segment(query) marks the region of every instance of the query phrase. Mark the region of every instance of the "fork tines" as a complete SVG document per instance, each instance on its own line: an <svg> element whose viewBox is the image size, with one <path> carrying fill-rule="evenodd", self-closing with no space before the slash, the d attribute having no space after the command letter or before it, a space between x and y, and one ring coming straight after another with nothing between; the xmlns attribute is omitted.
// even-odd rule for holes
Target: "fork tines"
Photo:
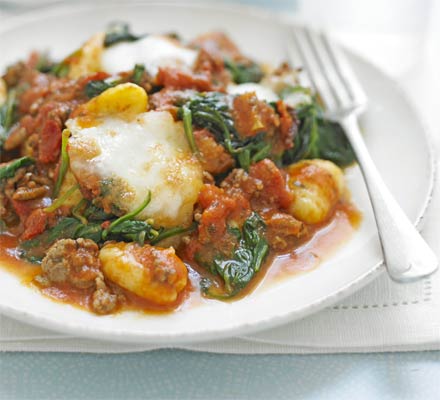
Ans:
<svg viewBox="0 0 440 400"><path fill-rule="evenodd" d="M298 27L296 26L291 29L293 39L288 41L288 49L290 61L293 67L304 67L305 73L302 78L305 79L304 84L310 86L318 93L324 104L328 112L333 113L365 106L367 101L366 95L345 56L336 44L324 32L317 32L305 27Z"/></svg>

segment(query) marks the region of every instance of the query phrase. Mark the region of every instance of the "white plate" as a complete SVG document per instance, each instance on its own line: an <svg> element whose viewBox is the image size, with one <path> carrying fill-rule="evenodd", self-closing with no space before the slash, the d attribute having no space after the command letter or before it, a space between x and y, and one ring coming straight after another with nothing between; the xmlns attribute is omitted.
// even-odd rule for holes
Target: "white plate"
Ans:
<svg viewBox="0 0 440 400"><path fill-rule="evenodd" d="M381 271L381 252L368 199L358 168L353 166L346 174L355 202L364 214L363 223L351 241L347 243L331 258L309 273L286 279L265 289L258 289L248 297L232 303L212 301L197 307L189 308L167 315L157 316L130 312L102 317L47 299L36 291L22 285L15 277L0 269L0 312L28 323L81 336L119 341L172 343L207 340L253 332L305 316L333 303L364 285ZM208 8L195 6L177 6L134 4L125 5L70 7L3 21L0 30L0 69L25 56L31 49L50 49L54 56L60 57L68 53L91 34L104 28L109 21L121 20L130 22L135 32L179 32L185 37L191 37L203 32L218 29L228 32L245 52L259 60L274 63L285 59L286 27L282 22L264 13L251 11L247 8L225 7ZM434 166L425 130L416 114L396 85L366 61L347 53L370 98L370 107L362 119L367 144L386 182L405 211L414 222L420 219L427 205L433 182Z"/></svg>

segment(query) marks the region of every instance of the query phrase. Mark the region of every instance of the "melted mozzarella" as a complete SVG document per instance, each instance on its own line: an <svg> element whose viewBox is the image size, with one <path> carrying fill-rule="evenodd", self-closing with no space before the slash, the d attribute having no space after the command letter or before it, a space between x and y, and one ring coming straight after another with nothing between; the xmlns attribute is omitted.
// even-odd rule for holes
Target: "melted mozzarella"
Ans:
<svg viewBox="0 0 440 400"><path fill-rule="evenodd" d="M137 64L143 64L148 72L153 76L157 74L159 67L174 66L191 68L196 60L198 53L197 51L183 47L166 37L154 35L150 35L130 43L125 42L113 45L104 51L102 58L102 64L103 70L111 74L115 74L122 71L131 70Z"/></svg>
<svg viewBox="0 0 440 400"><path fill-rule="evenodd" d="M287 95L283 100L287 105L293 108L294 108L300 105L307 104L311 104L313 101L311 95L304 92L294 92L292 93Z"/></svg>
<svg viewBox="0 0 440 400"><path fill-rule="evenodd" d="M92 181L97 181L96 186L103 196L119 209L125 212L133 211L143 203L150 189L152 195L151 202L137 218L142 219L153 218L157 225L170 226L186 224L191 221L193 208L202 184L202 170L198 161L192 154L186 140L181 122L175 122L170 113L150 111L139 114L133 119L127 120L115 115L107 115L100 118L90 126L81 124L81 118L70 119L66 124L71 133L69 144L70 165L80 184L90 188Z"/></svg>
<svg viewBox="0 0 440 400"><path fill-rule="evenodd" d="M279 100L279 98L273 90L260 84L254 83L245 83L237 85L229 85L227 88L227 92L231 94L242 94L252 92L254 92L256 96L259 100L264 100L268 102L273 102Z"/></svg>

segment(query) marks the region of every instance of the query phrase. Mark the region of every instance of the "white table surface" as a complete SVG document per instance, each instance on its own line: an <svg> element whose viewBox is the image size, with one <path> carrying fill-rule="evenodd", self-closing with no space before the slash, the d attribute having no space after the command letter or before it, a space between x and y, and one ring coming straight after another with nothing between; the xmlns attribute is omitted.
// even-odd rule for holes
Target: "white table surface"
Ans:
<svg viewBox="0 0 440 400"><path fill-rule="evenodd" d="M168 350L147 353L119 355L103 355L36 353L0 353L0 399L81 399L133 399L137 398L166 399L242 398L265 399L271 398L338 399L440 399L440 352L430 352L301 356L286 355L244 356L219 355ZM310 0L248 0L243 2L264 5L276 10L294 13L295 17L319 23L335 33L345 44L374 61L401 83L414 99L437 138L437 147L440 140L440 124L437 120L440 107L440 49L440 0L390 0L386 1ZM4 16L19 5L25 8L42 4L35 1L0 1L0 15Z"/></svg>

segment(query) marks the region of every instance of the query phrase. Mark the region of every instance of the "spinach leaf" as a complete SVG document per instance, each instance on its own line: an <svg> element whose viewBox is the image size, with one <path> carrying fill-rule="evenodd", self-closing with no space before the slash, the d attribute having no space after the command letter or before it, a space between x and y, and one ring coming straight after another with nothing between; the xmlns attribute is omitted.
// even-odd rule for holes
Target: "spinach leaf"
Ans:
<svg viewBox="0 0 440 400"><path fill-rule="evenodd" d="M181 117L183 121L184 130L186 138L192 152L195 153L199 153L199 151L195 142L192 125L192 115L191 111L187 105L186 104L182 106L181 111Z"/></svg>
<svg viewBox="0 0 440 400"><path fill-rule="evenodd" d="M130 32L130 28L128 24L123 22L113 22L108 26L105 37L104 42L104 46L107 47L111 46L117 43L124 42L130 42L138 40L141 37L135 35Z"/></svg>
<svg viewBox="0 0 440 400"><path fill-rule="evenodd" d="M130 80L134 83L138 85L141 83L145 70L145 66L141 64L135 64L132 75Z"/></svg>
<svg viewBox="0 0 440 400"><path fill-rule="evenodd" d="M190 114L192 125L201 128L206 128L215 136L217 141L221 143L231 152L233 151L232 141L235 134L235 130L232 116L229 108L227 96L221 93L213 92L197 94L180 107L178 114L179 119L183 119L184 114Z"/></svg>
<svg viewBox="0 0 440 400"><path fill-rule="evenodd" d="M146 239L150 241L158 235L158 233L148 222L135 220L127 220L113 227L108 234L109 238L116 240L133 241L143 245Z"/></svg>
<svg viewBox="0 0 440 400"><path fill-rule="evenodd" d="M70 70L70 65L72 61L79 57L81 57L83 50L84 49L80 48L71 53L60 62L53 65L49 72L50 73L58 77L62 78L67 76Z"/></svg>
<svg viewBox="0 0 440 400"><path fill-rule="evenodd" d="M25 156L18 159L16 159L2 166L0 166L0 181L5 179L12 178L15 174L15 173L19 168L27 166L32 164L36 161L33 158Z"/></svg>
<svg viewBox="0 0 440 400"><path fill-rule="evenodd" d="M101 221L109 220L114 217L112 214L107 213L102 209L98 207L92 203L88 203L85 208L83 214L86 219L90 221Z"/></svg>
<svg viewBox="0 0 440 400"><path fill-rule="evenodd" d="M195 229L195 225L185 228L181 227L165 228L161 227L158 229L154 228L148 221L131 220L127 220L113 227L107 235L107 240L126 241L131 241L136 242L142 245L146 242L150 243L152 246L167 238L181 234L190 232Z"/></svg>
<svg viewBox="0 0 440 400"><path fill-rule="evenodd" d="M241 63L235 62L227 58L224 62L225 66L231 73L233 81L238 84L252 82L260 82L264 75L264 74L261 68L258 64L253 62L245 63Z"/></svg>
<svg viewBox="0 0 440 400"><path fill-rule="evenodd" d="M100 223L89 223L87 224L79 223L77 228L74 233L74 238L81 238L93 240L94 242L99 243L102 241L102 232L103 230Z"/></svg>
<svg viewBox="0 0 440 400"><path fill-rule="evenodd" d="M24 242L21 245L22 248L27 249L35 247L48 247L53 244L56 240L64 238L70 238L74 237L74 235L80 224L75 218L67 217L60 220L58 224L32 239Z"/></svg>
<svg viewBox="0 0 440 400"><path fill-rule="evenodd" d="M88 220L84 217L83 213L88 203L88 201L84 198L82 198L71 210L71 212L72 216L79 220L84 225L88 224Z"/></svg>
<svg viewBox="0 0 440 400"><path fill-rule="evenodd" d="M64 239L75 239L80 238L91 239L97 243L101 242L102 230L100 224L92 223L85 225L83 224L75 218L69 217L65 217L59 221L57 225L45 231L41 234L30 240L22 242L19 246L20 252L20 256L31 262L37 262L43 259L47 251L57 240Z"/></svg>
<svg viewBox="0 0 440 400"><path fill-rule="evenodd" d="M154 245L164 240L165 239L175 236L186 233L190 233L196 229L197 225L198 224L194 223L190 226L185 228L186 227L180 227L180 226L169 228L165 228L161 227L157 232L158 232L157 236L153 237L150 241L150 244Z"/></svg>
<svg viewBox="0 0 440 400"><path fill-rule="evenodd" d="M74 218L63 218L57 225L45 231L41 234L30 240L22 242L19 247L20 251L22 257L31 260L32 257L43 258L47 250L53 243L59 239L73 238L76 231L80 225L79 221Z"/></svg>
<svg viewBox="0 0 440 400"><path fill-rule="evenodd" d="M66 77L68 75L70 68L70 67L67 63L61 62L57 64L56 64L51 68L50 72L54 75L60 78Z"/></svg>
<svg viewBox="0 0 440 400"><path fill-rule="evenodd" d="M87 97L92 98L97 96L106 90L113 87L119 83L119 81L112 78L108 78L110 79L100 80L92 80L87 83L84 89L85 93Z"/></svg>
<svg viewBox="0 0 440 400"><path fill-rule="evenodd" d="M298 133L294 140L294 147L283 154L283 164L286 165L296 162L302 159L307 159L320 158L329 160L342 167L349 165L355 161L355 155L347 139L343 130L339 124L326 120L323 116L322 110L315 100L310 104L300 105L296 111L300 122Z"/></svg>
<svg viewBox="0 0 440 400"><path fill-rule="evenodd" d="M49 213L53 212L63 205L70 196L76 191L80 189L80 185L76 184L70 188L60 197L55 199L51 205L45 208L44 209L45 212Z"/></svg>
<svg viewBox="0 0 440 400"><path fill-rule="evenodd" d="M123 82L123 80L117 77L110 77L103 80L92 80L87 83L84 89L85 93L88 98L92 98L97 96L106 90L115 86ZM134 68L131 76L129 81L136 84L140 84L145 71L145 67L140 64L136 64Z"/></svg>
<svg viewBox="0 0 440 400"><path fill-rule="evenodd" d="M50 73L52 70L53 66L54 66L47 53L39 53L37 62L35 66L35 69L43 73Z"/></svg>
<svg viewBox="0 0 440 400"><path fill-rule="evenodd" d="M15 120L15 114L17 102L17 94L15 88L9 91L6 101L0 108L0 149L4 142L7 138L10 130Z"/></svg>
<svg viewBox="0 0 440 400"><path fill-rule="evenodd" d="M327 120L318 120L319 140L320 158L330 160L342 167L352 164L356 159L354 152L347 138L346 137L342 127L338 124Z"/></svg>
<svg viewBox="0 0 440 400"><path fill-rule="evenodd" d="M69 238L74 239L80 238L89 239L99 244L104 243L103 234L104 231L100 223L90 223L84 224L75 218L67 217L60 220L58 224L32 239L24 242L20 246L22 251L31 255L36 255L37 253L44 253L56 240ZM140 242L140 237L150 239L157 236L157 231L153 230L152 226L142 221L125 221L112 230L108 237L109 240L128 241L136 241Z"/></svg>
<svg viewBox="0 0 440 400"><path fill-rule="evenodd" d="M205 128L211 132L215 137L216 141L222 145L236 160L239 166L247 171L251 164L260 160L268 156L271 150L271 145L265 141L265 133L263 132L253 137L242 139L237 132L235 128L233 119L229 105L229 97L225 94L214 92L200 93L185 102L179 109L178 116L184 123L185 133L192 151L197 153L197 149L193 137L192 127Z"/></svg>
<svg viewBox="0 0 440 400"><path fill-rule="evenodd" d="M153 245L167 238L194 230L194 225L188 228L176 227L166 229L162 227L157 230L149 223L145 221L131 220L127 220L120 223L113 227L111 231L106 234L105 239L103 236L104 230L101 225L101 222L89 222L85 224L76 218L66 217L60 220L58 224L32 239L21 243L20 248L22 257L28 259L35 257L42 259L48 248L59 239L65 239L69 238L74 239L80 238L89 239L99 244L103 244L105 240L112 240L130 242L136 242L142 245L147 242Z"/></svg>
<svg viewBox="0 0 440 400"><path fill-rule="evenodd" d="M89 239L101 245L107 240L111 240L131 242L135 241L142 245L147 242L153 245L167 238L180 234L189 232L195 229L194 225L187 228L178 227L168 228L161 227L156 230L149 221L140 221L132 219L144 209L149 203L151 196L149 192L148 197L138 209L119 218L116 218L112 215L107 214L102 210L92 204L87 204L86 200L80 202L75 208L74 217L65 217L59 220L58 224L32 239L21 243L19 247L21 253L21 257L26 259L31 262L38 262L42 260L49 247L58 240L67 238L76 239L80 238ZM104 229L102 223L107 221L112 221L108 229ZM79 209L85 207L84 215L79 215ZM71 190L78 189L76 184ZM89 217L89 221L85 218Z"/></svg>
<svg viewBox="0 0 440 400"><path fill-rule="evenodd" d="M221 256L217 256L213 261L213 265L209 266L209 270L217 274L223 279L225 293L219 292L219 288L214 287L212 281L205 279L202 284L202 289L207 296L218 298L226 298L233 297L246 287L258 272L268 254L269 248L268 244L264 236L265 224L259 215L254 211L246 220L240 232L234 231L236 235L240 235L238 245L235 249L230 259L225 259Z"/></svg>
<svg viewBox="0 0 440 400"><path fill-rule="evenodd" d="M103 233L103 239L105 240L108 234L115 230L116 227L124 222L131 220L133 220L133 218L139 214L147 207L151 200L151 191L148 191L147 197L146 198L140 206L131 212L124 215L120 217L113 221L110 225Z"/></svg>
<svg viewBox="0 0 440 400"><path fill-rule="evenodd" d="M319 152L317 147L317 143L319 134L318 127L317 109L314 104L309 104L297 110L297 115L300 121L298 133L295 137L294 142L294 147L286 152L284 153L283 161L287 164L289 164L305 158L319 158Z"/></svg>
<svg viewBox="0 0 440 400"><path fill-rule="evenodd" d="M70 132L68 129L64 129L62 133L61 154L61 163L57 179L53 191L53 195L54 197L58 196L60 189L69 166L69 155L67 149L68 140L70 136Z"/></svg>

